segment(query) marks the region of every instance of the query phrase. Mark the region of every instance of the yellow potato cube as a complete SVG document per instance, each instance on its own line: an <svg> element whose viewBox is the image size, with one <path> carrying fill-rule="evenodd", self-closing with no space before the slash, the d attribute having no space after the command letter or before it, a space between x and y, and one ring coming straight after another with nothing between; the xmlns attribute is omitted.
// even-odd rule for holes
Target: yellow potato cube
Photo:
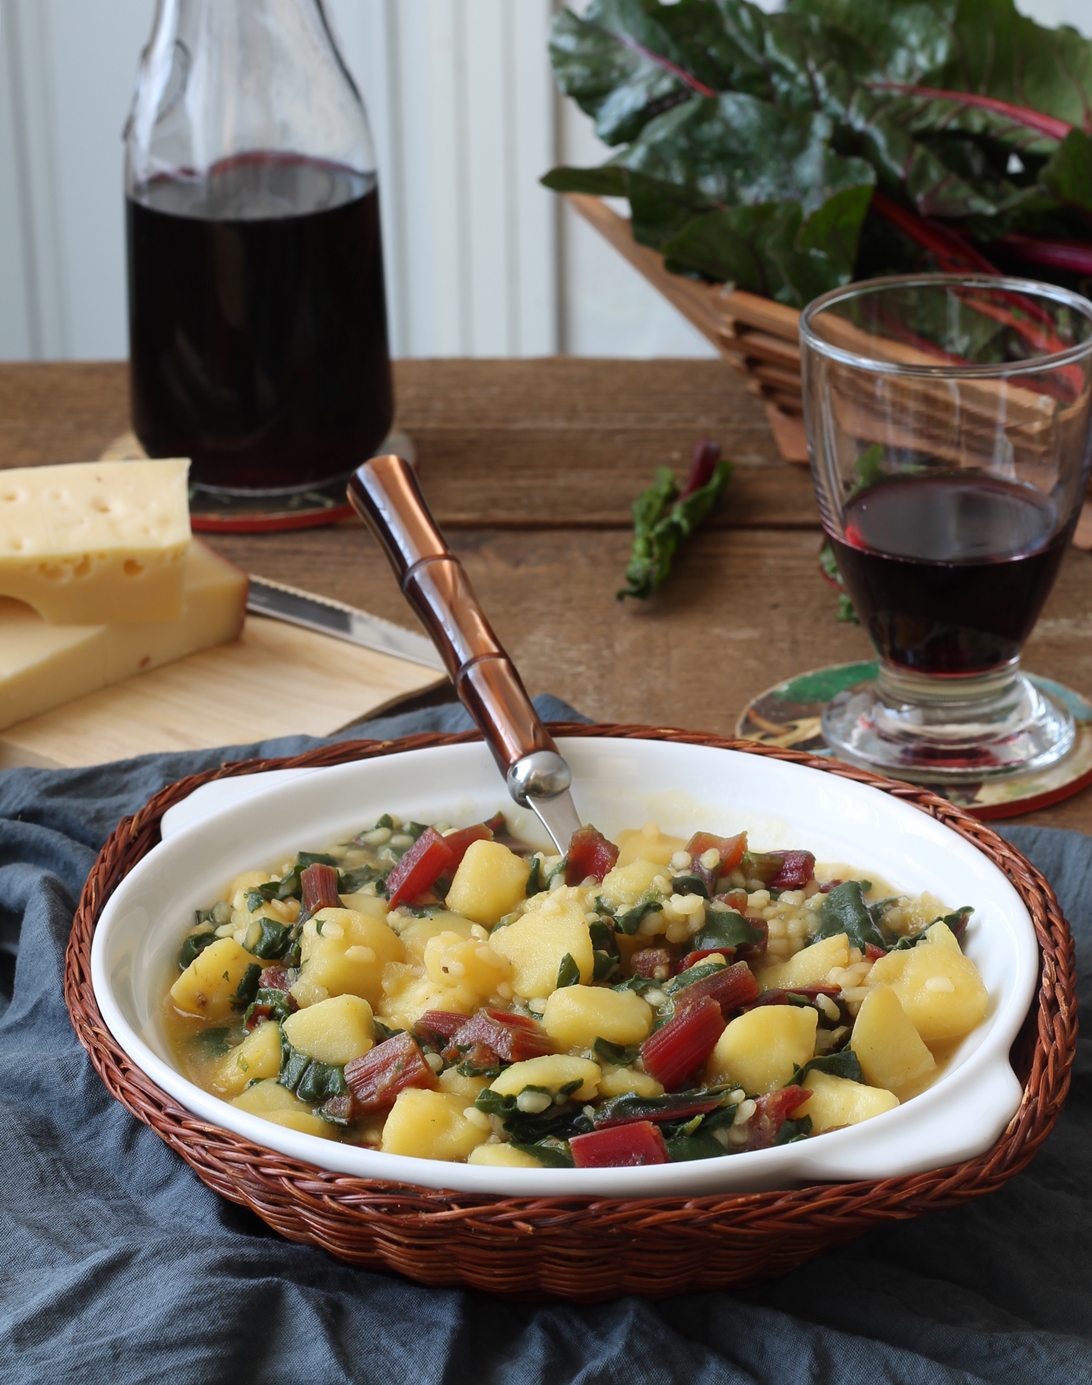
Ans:
<svg viewBox="0 0 1092 1385"><path fill-rule="evenodd" d="M604 987L574 985L554 991L549 997L541 1020L546 1032L562 1047L590 1049L597 1037L622 1046L638 1044L647 1037L651 1029L653 1017L652 1008L634 991L614 991Z"/></svg>
<svg viewBox="0 0 1092 1385"><path fill-rule="evenodd" d="M555 1094L573 1081L580 1080L581 1084L572 1094L572 1099L581 1103L595 1099L601 1074L599 1065L587 1059L565 1055L545 1055L516 1063L507 1068L490 1084L491 1089L503 1095L517 1096L529 1086Z"/></svg>
<svg viewBox="0 0 1092 1385"><path fill-rule="evenodd" d="M440 1009L469 1015L480 1005L481 997L467 988L460 986L439 986L429 976L420 974L423 968L400 963L391 963L384 969L382 981L383 996L376 1010L379 1016L396 1028L410 1029L428 1009Z"/></svg>
<svg viewBox="0 0 1092 1385"><path fill-rule="evenodd" d="M464 1114L469 1104L461 1095L423 1089L406 1089L399 1094L384 1125L381 1146L384 1152L435 1160L462 1161L478 1146L488 1139L491 1131L487 1122L479 1123L470 1119Z"/></svg>
<svg viewBox="0 0 1092 1385"><path fill-rule="evenodd" d="M542 1163L533 1156L507 1143L488 1143L477 1146L467 1158L467 1163L471 1165L512 1168L527 1168L542 1169Z"/></svg>
<svg viewBox="0 0 1092 1385"><path fill-rule="evenodd" d="M329 996L351 994L364 997L374 1009L382 994L383 967L389 963L405 961L406 954L402 942L386 922L353 910L326 908L305 924L301 940L301 993L293 992L300 1004L313 1003L306 987L320 987Z"/></svg>
<svg viewBox="0 0 1092 1385"><path fill-rule="evenodd" d="M623 868L640 859L663 867L668 865L675 852L685 849L686 839L663 834L656 824L650 824L638 830L625 830L619 833L614 842L620 847L620 853L614 869Z"/></svg>
<svg viewBox="0 0 1092 1385"><path fill-rule="evenodd" d="M868 978L871 985L886 984L892 988L921 1038L928 1043L959 1037L971 1031L984 1017L988 1001L986 989L973 963L959 951L930 942L920 944L907 950L890 952L875 963Z"/></svg>
<svg viewBox="0 0 1092 1385"><path fill-rule="evenodd" d="M517 995L524 998L547 997L557 988L558 971L566 954L571 956L579 969L581 983L587 985L593 979L594 961L593 948L582 902L575 892L563 888L543 897L541 907L532 907L513 923L493 933L491 943L493 950L508 959L513 967L512 986Z"/></svg>
<svg viewBox="0 0 1092 1385"><path fill-rule="evenodd" d="M876 985L871 988L856 1017L851 1038L851 1046L859 1061L865 1079L872 1086L896 1092L918 1082L936 1069L935 1060L904 1011L895 990L886 985Z"/></svg>
<svg viewBox="0 0 1092 1385"><path fill-rule="evenodd" d="M812 1070L807 1076L803 1085L811 1094L808 1100L792 1112L793 1120L809 1116L812 1121L812 1133L819 1133L859 1123L898 1106L899 1100L892 1092Z"/></svg>
<svg viewBox="0 0 1092 1385"><path fill-rule="evenodd" d="M342 994L297 1011L285 1020L283 1026L284 1034L293 1048L318 1062L342 1066L365 1053L374 1046L373 1011L367 1001L356 995Z"/></svg>
<svg viewBox="0 0 1092 1385"><path fill-rule="evenodd" d="M664 1090L661 1084L649 1074L631 1067L610 1067L604 1069L598 1088L599 1097L606 1098L632 1093L644 1097L653 1097L662 1095Z"/></svg>
<svg viewBox="0 0 1092 1385"><path fill-rule="evenodd" d="M925 930L925 936L930 943L947 948L958 953L963 953L960 945L952 931L942 920L938 920Z"/></svg>
<svg viewBox="0 0 1092 1385"><path fill-rule="evenodd" d="M264 1118L282 1126L323 1139L337 1139L336 1129L333 1125L305 1109L301 1111L292 1110L284 1111L272 1111L266 1114Z"/></svg>
<svg viewBox="0 0 1092 1385"><path fill-rule="evenodd" d="M814 1054L818 1013L812 1006L768 1005L750 1010L730 1022L721 1035L707 1063L704 1079L707 1084L730 1082L752 1096L770 1093L790 1082L795 1067L803 1066Z"/></svg>
<svg viewBox="0 0 1092 1385"><path fill-rule="evenodd" d="M272 1111L299 1111L310 1115L310 1108L290 1091L273 1078L260 1081L249 1087L233 1099L231 1104L249 1113L265 1117Z"/></svg>
<svg viewBox="0 0 1092 1385"><path fill-rule="evenodd" d="M473 938L467 940L454 932L445 932L432 937L425 947L424 962L428 976L436 985L464 987L482 999L495 995L500 984L510 978L512 971L511 963L488 944Z"/></svg>
<svg viewBox="0 0 1092 1385"><path fill-rule="evenodd" d="M311 1112L308 1106L274 1080L263 1080L242 1092L231 1104L245 1111L277 1124L322 1138L336 1138L335 1128Z"/></svg>
<svg viewBox="0 0 1092 1385"><path fill-rule="evenodd" d="M281 1049L278 1025L274 1022L267 1021L257 1025L242 1043L225 1056L216 1069L211 1079L211 1085L218 1094L235 1096L256 1079L276 1078L280 1070Z"/></svg>
<svg viewBox="0 0 1092 1385"><path fill-rule="evenodd" d="M237 908L243 905L246 892L255 889L259 886L266 883L272 878L268 872L262 871L247 871L239 874L233 878L222 897Z"/></svg>
<svg viewBox="0 0 1092 1385"><path fill-rule="evenodd" d="M387 920L389 912L387 900L375 895L360 892L340 896L341 901L344 908L353 912L363 914L382 922Z"/></svg>
<svg viewBox="0 0 1092 1385"><path fill-rule="evenodd" d="M482 840L473 842L467 850L457 869L446 897L447 907L480 924L492 926L526 898L526 888L531 870L531 864L498 842Z"/></svg>
<svg viewBox="0 0 1092 1385"><path fill-rule="evenodd" d="M849 966L849 948L847 935L842 933L818 941L800 951L787 961L765 969L758 976L760 983L767 989L815 984L823 982L831 970Z"/></svg>
<svg viewBox="0 0 1092 1385"><path fill-rule="evenodd" d="M646 860L637 860L625 866L616 865L604 878L598 894L611 909L631 908L637 905L650 888L655 878L664 875L665 867Z"/></svg>
<svg viewBox="0 0 1092 1385"><path fill-rule="evenodd" d="M433 937L446 933L454 933L462 939L472 939L475 926L470 920L451 912L444 911L419 919L413 919L401 929L399 936L408 953L423 962L427 944Z"/></svg>
<svg viewBox="0 0 1092 1385"><path fill-rule="evenodd" d="M459 1073L455 1067L449 1067L437 1076L438 1087L443 1092L461 1097L466 1105L473 1105L477 1097L488 1085L488 1078L479 1076L470 1076Z"/></svg>
<svg viewBox="0 0 1092 1385"><path fill-rule="evenodd" d="M250 966L262 964L231 938L225 937L213 943L200 953L172 985L170 993L172 1001L182 1011L209 1019L223 1020L242 1008L236 993Z"/></svg>

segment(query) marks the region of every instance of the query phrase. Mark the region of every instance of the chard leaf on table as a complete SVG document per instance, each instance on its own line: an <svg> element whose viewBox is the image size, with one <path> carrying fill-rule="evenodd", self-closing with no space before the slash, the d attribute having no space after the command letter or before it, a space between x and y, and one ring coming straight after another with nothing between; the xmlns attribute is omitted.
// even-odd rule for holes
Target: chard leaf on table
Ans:
<svg viewBox="0 0 1092 1385"><path fill-rule="evenodd" d="M677 546L696 530L722 496L732 473L731 461L718 460L720 446L704 439L695 448L689 480L681 493L673 473L666 467L658 468L653 486L641 494L633 504L634 536L625 587L618 592L619 601L627 595L645 599L666 581Z"/></svg>

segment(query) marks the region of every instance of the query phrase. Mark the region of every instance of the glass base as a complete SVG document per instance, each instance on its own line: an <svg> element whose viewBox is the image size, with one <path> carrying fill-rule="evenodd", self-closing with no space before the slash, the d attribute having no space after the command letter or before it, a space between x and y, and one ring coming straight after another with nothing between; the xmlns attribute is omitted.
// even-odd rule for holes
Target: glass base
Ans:
<svg viewBox="0 0 1092 1385"><path fill-rule="evenodd" d="M352 515L353 511L346 498L346 486L352 471L319 483L273 490L247 490L218 487L190 481L191 527L198 532L265 532L325 526ZM396 424L371 455L397 454L414 463L415 448L409 435Z"/></svg>
<svg viewBox="0 0 1092 1385"><path fill-rule="evenodd" d="M1039 771L1059 761L1073 747L1076 732L1073 716L1063 703L1034 685L1019 672L1018 660L1008 666L983 675L955 679L911 674L881 664L878 677L840 692L823 707L822 734L835 755L888 775L918 782L976 780Z"/></svg>

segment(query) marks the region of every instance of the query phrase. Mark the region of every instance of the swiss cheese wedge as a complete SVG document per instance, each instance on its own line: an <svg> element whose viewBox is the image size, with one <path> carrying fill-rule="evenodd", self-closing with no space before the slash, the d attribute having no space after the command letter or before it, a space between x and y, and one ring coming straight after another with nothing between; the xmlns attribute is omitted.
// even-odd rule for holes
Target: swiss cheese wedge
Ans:
<svg viewBox="0 0 1092 1385"><path fill-rule="evenodd" d="M6 727L76 698L191 653L234 639L242 629L247 595L247 575L196 540L192 540L178 566L183 577L182 612L177 620L111 625L49 625L29 605L0 597L0 727Z"/></svg>
<svg viewBox="0 0 1092 1385"><path fill-rule="evenodd" d="M188 460L97 462L0 470L0 594L31 605L45 621L55 625L136 624L181 618L183 610L183 578L190 533L187 484Z"/></svg>

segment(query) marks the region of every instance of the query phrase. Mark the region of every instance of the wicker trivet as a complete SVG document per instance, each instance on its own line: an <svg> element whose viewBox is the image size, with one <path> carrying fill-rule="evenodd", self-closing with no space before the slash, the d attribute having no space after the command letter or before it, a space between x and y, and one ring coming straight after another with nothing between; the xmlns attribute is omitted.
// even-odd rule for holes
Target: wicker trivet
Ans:
<svg viewBox="0 0 1092 1385"><path fill-rule="evenodd" d="M1011 1055L1025 1092L1019 1110L996 1144L983 1155L943 1169L879 1181L819 1185L779 1192L648 1199L508 1198L445 1193L410 1185L377 1182L326 1171L253 1144L191 1116L131 1063L105 1028L90 985L90 951L94 926L116 884L159 842L159 822L165 810L211 779L272 769L328 766L413 749L475 741L479 735L420 735L387 742L344 742L291 758L227 764L166 787L132 818L124 818L102 849L83 890L66 955L65 996L76 1033L110 1092L182 1156L205 1183L230 1200L245 1205L288 1239L315 1244L344 1260L370 1269L393 1270L429 1286L463 1285L514 1299L559 1298L591 1303L630 1293L652 1297L747 1284L783 1274L811 1256L888 1222L953 1207L995 1189L1027 1165L1057 1119L1068 1088L1077 1033L1073 941L1049 883L1021 854L982 823L932 792L799 752L664 728L561 723L550 726L555 735L645 739L730 749L804 765L891 793L952 828L995 862L1023 899L1033 919L1042 958L1040 988Z"/></svg>

